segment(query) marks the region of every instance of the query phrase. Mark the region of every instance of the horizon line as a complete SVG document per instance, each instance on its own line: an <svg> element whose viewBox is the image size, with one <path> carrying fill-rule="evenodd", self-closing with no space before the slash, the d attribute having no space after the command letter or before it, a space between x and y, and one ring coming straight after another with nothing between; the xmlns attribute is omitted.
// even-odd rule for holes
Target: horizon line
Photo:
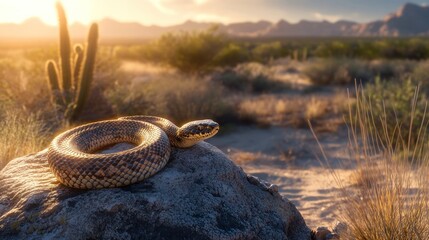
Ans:
<svg viewBox="0 0 429 240"><path fill-rule="evenodd" d="M169 27L181 25L189 22L205 24L216 24L227 25L241 23L249 23L268 22L274 24L284 21L291 24L297 24L301 22L326 22L331 23L344 22L350 22L360 24L364 24L368 22L363 22L344 19L339 19L335 21L330 21L326 19L315 20L301 19L297 21L290 21L283 18L276 21L272 21L263 19L257 20L232 21L227 23L220 21L201 21L190 19L174 24L165 25L159 24L146 24L139 21L123 21L116 19L112 17L105 17L103 18L86 24L79 21L75 21L67 24L70 26L78 24L79 25L88 26L92 23L97 23L101 22L105 20L112 20L119 23L130 24L139 24L143 26L150 27ZM0 24L9 24L22 25L31 20L37 20L45 25L53 27L57 27L57 24L54 25L46 22L38 16L32 16L20 22L0 22Z"/></svg>

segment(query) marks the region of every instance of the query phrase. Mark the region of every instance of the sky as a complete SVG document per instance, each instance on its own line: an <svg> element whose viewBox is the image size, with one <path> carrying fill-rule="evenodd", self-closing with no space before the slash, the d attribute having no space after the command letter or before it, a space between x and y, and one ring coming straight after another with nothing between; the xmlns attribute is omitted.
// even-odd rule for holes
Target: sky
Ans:
<svg viewBox="0 0 429 240"><path fill-rule="evenodd" d="M70 23L79 22L86 24L106 18L111 18L125 22L137 22L147 25L159 25L164 26L182 23L187 20L192 20L204 22L214 22L229 23L233 22L266 20L274 22L284 19L290 22L297 22L302 19L311 20L321 20L336 21L340 19L352 20L359 22L367 22L382 18L387 14L395 11L402 5L408 2L424 5L429 5L429 0L414 1L398 0L62 0ZM15 23L20 23L31 17L37 17L47 24L56 25L55 0L0 0L0 22Z"/></svg>

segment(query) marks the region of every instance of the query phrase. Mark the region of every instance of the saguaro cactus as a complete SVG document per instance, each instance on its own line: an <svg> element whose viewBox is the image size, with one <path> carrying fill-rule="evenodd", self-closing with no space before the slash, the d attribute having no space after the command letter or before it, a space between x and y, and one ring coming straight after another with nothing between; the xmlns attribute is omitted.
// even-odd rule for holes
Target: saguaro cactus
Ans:
<svg viewBox="0 0 429 240"><path fill-rule="evenodd" d="M58 111L64 114L65 118L69 121L76 119L81 112L88 96L93 76L98 38L98 25L94 23L90 26L87 43L85 50L80 44L75 46L74 50L73 73L72 70L71 43L66 20L65 12L61 4L56 4L59 22L59 28L60 32L59 37L60 54L59 58L60 70L54 60L49 60L46 65L47 78L51 93L52 102L58 107Z"/></svg>

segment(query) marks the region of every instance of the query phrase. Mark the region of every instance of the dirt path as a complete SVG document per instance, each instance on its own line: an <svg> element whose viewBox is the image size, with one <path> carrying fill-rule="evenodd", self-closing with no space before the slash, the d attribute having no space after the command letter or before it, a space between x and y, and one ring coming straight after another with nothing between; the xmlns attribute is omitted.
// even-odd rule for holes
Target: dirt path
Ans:
<svg viewBox="0 0 429 240"><path fill-rule="evenodd" d="M230 157L248 173L275 184L279 186L279 192L293 202L301 213L310 227L315 228L319 226L332 226L338 218L336 214L339 191L330 171L322 165L316 156L320 156L320 151L316 141L308 129L301 129L274 127L261 129L255 127L240 127L232 132L217 136L208 141L227 153ZM340 128L338 132L317 134L319 139L328 157L330 165L340 177L346 180L352 171L353 165L347 159L347 132L346 128Z"/></svg>

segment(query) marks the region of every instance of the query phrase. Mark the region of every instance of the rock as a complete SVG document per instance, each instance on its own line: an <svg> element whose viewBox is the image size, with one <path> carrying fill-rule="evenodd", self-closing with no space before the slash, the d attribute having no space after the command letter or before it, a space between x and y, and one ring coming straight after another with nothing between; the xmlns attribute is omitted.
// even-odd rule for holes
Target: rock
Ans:
<svg viewBox="0 0 429 240"><path fill-rule="evenodd" d="M174 149L170 161L164 169L150 179L127 187L95 190L82 190L72 189L59 184L49 169L46 158L46 150L41 152L12 160L0 173L0 239L186 239L280 239L301 240L310 239L310 231L300 214L292 203L278 193L275 185L264 183L253 177L248 176L219 150L207 143L203 142L189 149Z"/></svg>
<svg viewBox="0 0 429 240"><path fill-rule="evenodd" d="M336 234L337 234L341 236L342 235L348 235L348 225L344 222L337 221L334 226L333 228L333 232Z"/></svg>
<svg viewBox="0 0 429 240"><path fill-rule="evenodd" d="M340 239L339 235L330 231L327 227L318 227L316 231L315 231L313 236L313 240L333 240Z"/></svg>
<svg viewBox="0 0 429 240"><path fill-rule="evenodd" d="M327 240L329 236L331 233L332 232L327 229L329 228L323 227L318 227L316 231L315 238L316 236L315 240Z"/></svg>

